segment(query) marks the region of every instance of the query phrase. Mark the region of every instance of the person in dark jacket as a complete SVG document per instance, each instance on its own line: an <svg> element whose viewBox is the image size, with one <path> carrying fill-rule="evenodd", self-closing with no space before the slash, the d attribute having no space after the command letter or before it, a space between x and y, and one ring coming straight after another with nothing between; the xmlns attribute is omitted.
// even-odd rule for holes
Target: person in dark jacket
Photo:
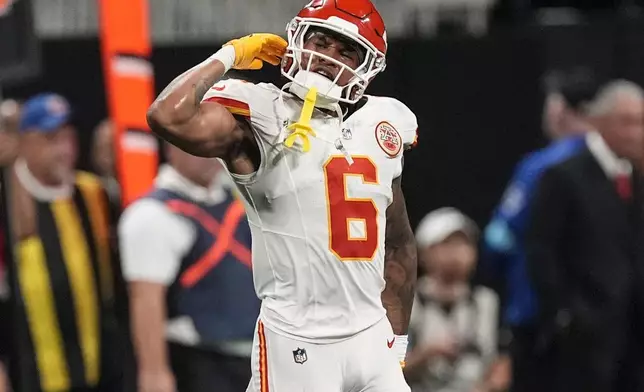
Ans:
<svg viewBox="0 0 644 392"><path fill-rule="evenodd" d="M596 82L591 72L583 68L575 71L552 71L549 76L549 93L546 98L544 114L544 133L553 140L549 146L529 154L519 162L501 200L484 232L481 272L495 280L502 276L505 281L506 302L503 314L503 326L510 331L509 351L512 360L513 380L512 391L517 392L541 392L540 381L536 371L537 367L535 354L537 296L527 273L524 238L532 201L539 178L547 168L572 156L584 147L584 134L591 129L583 107L594 97L597 90Z"/></svg>
<svg viewBox="0 0 644 392"><path fill-rule="evenodd" d="M605 392L639 390L620 387L629 375L623 366L630 366L629 349L637 345L630 330L637 320L634 310L640 285L639 264L642 260L642 221L639 176L632 163L640 160L644 138L644 95L640 87L628 81L614 81L605 86L589 106L588 111L596 131L588 133L579 152L549 168L539 182L526 233L526 258L539 300L537 355L542 358L541 379L546 383L543 390L555 392L566 391Z"/></svg>

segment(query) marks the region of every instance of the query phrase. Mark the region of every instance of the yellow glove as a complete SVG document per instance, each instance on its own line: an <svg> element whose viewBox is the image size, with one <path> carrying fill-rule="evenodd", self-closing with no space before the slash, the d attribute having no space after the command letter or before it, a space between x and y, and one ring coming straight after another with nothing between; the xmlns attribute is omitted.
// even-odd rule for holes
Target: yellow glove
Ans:
<svg viewBox="0 0 644 392"><path fill-rule="evenodd" d="M232 68L240 70L257 70L262 68L264 60L273 65L279 64L288 44L286 40L277 35L266 33L256 33L236 39L230 41L223 45L224 47L229 45L233 47L235 51L235 59Z"/></svg>

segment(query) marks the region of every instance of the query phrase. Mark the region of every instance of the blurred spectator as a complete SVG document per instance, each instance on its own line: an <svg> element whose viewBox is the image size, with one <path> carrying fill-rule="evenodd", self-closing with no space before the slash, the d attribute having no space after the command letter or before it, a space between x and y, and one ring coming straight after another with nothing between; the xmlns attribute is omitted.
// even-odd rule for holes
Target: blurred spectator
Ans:
<svg viewBox="0 0 644 392"><path fill-rule="evenodd" d="M92 168L99 177L106 191L109 203L110 239L112 258L112 266L114 274L115 303L114 301L115 312L128 338L126 352L124 375L124 382L127 390L135 389L136 369L136 362L134 358L133 348L131 344L129 326L130 328L128 289L122 273L120 259L117 228L122 209L120 184L117 179L115 157L114 128L112 122L108 119L104 119L95 127L92 139L91 160Z"/></svg>
<svg viewBox="0 0 644 392"><path fill-rule="evenodd" d="M17 155L18 145L18 126L20 111L20 104L14 100L5 100L0 103L0 170L11 164ZM2 221L0 221L0 320L3 313L3 300L8 294L8 287L5 274L4 245L5 240L2 225ZM0 362L2 355L2 350L0 347ZM0 332L0 338L3 336Z"/></svg>
<svg viewBox="0 0 644 392"><path fill-rule="evenodd" d="M526 254L529 267L539 299L538 354L544 358L540 376L546 383L542 390L557 392L564 391L607 392L622 390L616 386L629 376L620 367L629 364L625 357L628 347L635 345L630 332L634 321L632 312L635 290L644 283L638 278L636 266L643 261L640 243L644 237L640 207L643 200L630 161L640 160L644 138L644 96L639 86L627 81L614 81L604 87L587 109L597 132L587 133L583 148L569 158L550 167L541 177L526 233Z"/></svg>
<svg viewBox="0 0 644 392"><path fill-rule="evenodd" d="M116 177L114 137L112 124L107 118L98 124L95 129L93 134L91 156L93 169L102 182L109 200L109 208L111 248L113 256L112 266L115 272L116 308L120 319L124 321L129 325L127 293L126 283L122 279L121 267L119 257L119 253L117 229L118 220L121 213L121 202L120 185Z"/></svg>
<svg viewBox="0 0 644 392"><path fill-rule="evenodd" d="M472 272L476 266L478 230L475 223L455 209L443 208L428 214L419 224L416 234L421 266L427 274L418 280L416 297L410 327L412 349L408 356L405 372L414 392L446 392L503 391L509 382L509 370L506 363L505 376L501 376L505 369L493 366L498 359L497 350L498 298L492 290L482 287L472 287L469 282Z"/></svg>
<svg viewBox="0 0 644 392"><path fill-rule="evenodd" d="M75 130L70 124L70 107L64 98L54 94L41 94L30 99L23 105L19 128L19 152L12 171L10 194L10 218L15 244L15 264L19 297L10 299L16 302L12 339L19 356L9 365L18 367L19 385L14 386L16 391L120 391L118 384L121 362L118 351L117 326L111 310L112 294L106 198L99 180L92 175L74 170L77 152Z"/></svg>
<svg viewBox="0 0 644 392"><path fill-rule="evenodd" d="M17 153L18 135L17 135L20 112L20 104L14 100L6 100L1 102L0 103L0 167L5 167L15 159Z"/></svg>
<svg viewBox="0 0 644 392"><path fill-rule="evenodd" d="M11 164L17 155L18 149L18 128L20 112L20 104L14 100L5 100L0 103L0 168L4 168ZM0 302L8 293L4 273L4 250L4 236L0 226Z"/></svg>
<svg viewBox="0 0 644 392"><path fill-rule="evenodd" d="M6 321L10 319L10 309L8 300L9 292L8 278L6 274L5 245L4 219L0 221L0 319L6 322L0 322L0 392L4 392L9 382L5 367L9 354L10 325ZM18 127L20 112L20 104L14 100L5 100L0 103L0 170L5 170L5 168L13 162L17 153L18 145Z"/></svg>
<svg viewBox="0 0 644 392"><path fill-rule="evenodd" d="M91 156L93 169L100 177L107 192L114 216L118 216L121 204L121 196L120 185L117 179L116 172L114 137L114 132L113 125L109 119L105 119L96 126L94 131Z"/></svg>
<svg viewBox="0 0 644 392"><path fill-rule="evenodd" d="M123 271L130 288L132 327L138 362L140 392L187 392L206 391L231 392L244 391L251 377L250 354L260 303L255 294L251 268L250 231L241 202L217 179L224 169L218 160L194 157L168 144L167 151L169 164L161 168L152 192L126 209L119 225Z"/></svg>
<svg viewBox="0 0 644 392"><path fill-rule="evenodd" d="M482 271L484 275L496 278L502 276L505 280L506 297L503 318L504 328L509 328L511 332L510 350L513 364L513 385L512 390L516 392L543 392L537 372L537 360L534 354L536 334L536 317L537 301L526 268L524 236L534 189L542 173L550 166L566 159L584 148L584 134L592 129L584 112L584 107L591 101L597 90L595 82L590 72L583 69L569 72L554 71L547 80L549 93L545 101L543 123L544 131L553 141L549 146L528 155L516 166L515 171L502 199L484 233L482 261Z"/></svg>

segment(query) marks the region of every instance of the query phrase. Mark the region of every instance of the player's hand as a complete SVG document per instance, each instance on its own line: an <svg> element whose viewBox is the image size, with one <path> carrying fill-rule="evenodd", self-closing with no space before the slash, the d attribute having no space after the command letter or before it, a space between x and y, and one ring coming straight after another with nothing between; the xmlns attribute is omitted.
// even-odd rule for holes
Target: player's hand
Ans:
<svg viewBox="0 0 644 392"><path fill-rule="evenodd" d="M277 35L266 33L255 33L244 37L232 40L222 46L231 45L235 50L235 61L232 68L240 70L257 70L262 68L263 62L267 62L273 65L279 65L288 44L286 40Z"/></svg>

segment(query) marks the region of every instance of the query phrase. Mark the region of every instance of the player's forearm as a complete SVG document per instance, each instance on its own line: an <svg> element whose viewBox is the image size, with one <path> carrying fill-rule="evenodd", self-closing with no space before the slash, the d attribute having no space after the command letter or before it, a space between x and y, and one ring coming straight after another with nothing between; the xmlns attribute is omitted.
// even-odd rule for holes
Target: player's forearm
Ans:
<svg viewBox="0 0 644 392"><path fill-rule="evenodd" d="M130 301L133 338L139 372L160 372L167 371L170 367L168 360L167 344L165 333L166 322L165 295L165 288L157 284L142 282L132 282L130 286Z"/></svg>
<svg viewBox="0 0 644 392"><path fill-rule="evenodd" d="M408 219L406 205L401 184L401 177L397 177L392 181L393 200L387 211L387 223L385 237L385 270L384 275L386 282L386 287L382 294L382 301L395 335L407 335L414 295L417 273L417 250L414 235Z"/></svg>
<svg viewBox="0 0 644 392"><path fill-rule="evenodd" d="M395 334L400 335L406 335L408 329L411 313L415 289L417 274L417 252L415 242L410 229L409 232L400 234L396 241L389 241L386 245L385 268L385 273L386 287L382 294L382 301Z"/></svg>

